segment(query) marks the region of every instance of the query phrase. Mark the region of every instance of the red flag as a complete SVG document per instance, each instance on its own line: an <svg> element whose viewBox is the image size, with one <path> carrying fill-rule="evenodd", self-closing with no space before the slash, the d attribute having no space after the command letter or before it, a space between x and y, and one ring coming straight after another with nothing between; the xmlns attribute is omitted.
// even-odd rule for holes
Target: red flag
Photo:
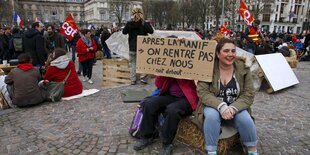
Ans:
<svg viewBox="0 0 310 155"><path fill-rule="evenodd" d="M64 35L67 39L72 40L76 34L77 34L78 30L77 26L71 14L69 14L65 21L60 28L60 33Z"/></svg>
<svg viewBox="0 0 310 155"><path fill-rule="evenodd" d="M247 25L251 25L254 20L253 16L248 9L245 3L241 0L240 0L240 4L239 11L240 15L244 20Z"/></svg>

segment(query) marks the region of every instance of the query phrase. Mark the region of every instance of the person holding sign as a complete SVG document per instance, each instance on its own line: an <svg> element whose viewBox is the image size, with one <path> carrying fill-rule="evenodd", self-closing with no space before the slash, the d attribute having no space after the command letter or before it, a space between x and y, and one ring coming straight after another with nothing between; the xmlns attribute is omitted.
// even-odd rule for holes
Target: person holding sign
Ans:
<svg viewBox="0 0 310 155"><path fill-rule="evenodd" d="M134 85L136 84L136 61L137 41L137 37L138 35L142 35L146 36L149 32L151 35L154 31L152 27L149 22L144 21L143 10L140 8L135 8L132 10L132 14L133 18L132 21L127 22L122 32L126 35L127 34L129 35L128 39L129 45L129 50L130 48L129 55L129 64L131 68L131 73L130 77L131 81L131 84ZM141 79L141 82L146 83L146 75L144 79Z"/></svg>
<svg viewBox="0 0 310 155"><path fill-rule="evenodd" d="M156 76L155 81L155 86L161 90L158 96L154 96L145 98L143 106L143 117L140 125L139 134L141 138L134 146L134 150L138 151L145 148L154 142L154 135L156 128L155 126L158 121L158 117L162 112L165 119L164 123L162 124L161 131L163 147L160 154L163 155L168 155L172 154L173 148L172 143L176 133L178 126L178 124L182 117L188 116L195 110L197 106L198 98L196 90L196 86L193 80L179 79L168 77L160 76Z"/></svg>
<svg viewBox="0 0 310 155"><path fill-rule="evenodd" d="M200 101L198 107L203 107L204 121L203 128L206 144L206 149L209 155L217 155L217 146L221 130L221 124L226 124L232 126L238 130L243 144L249 155L258 155L256 147L257 143L257 137L255 124L250 114L250 107L253 103L255 90L254 89L250 69L245 66L244 62L240 60L236 60L236 48L234 41L224 38L217 43L216 50L216 56L213 73L213 78L212 82L208 82L198 81L197 90Z"/></svg>

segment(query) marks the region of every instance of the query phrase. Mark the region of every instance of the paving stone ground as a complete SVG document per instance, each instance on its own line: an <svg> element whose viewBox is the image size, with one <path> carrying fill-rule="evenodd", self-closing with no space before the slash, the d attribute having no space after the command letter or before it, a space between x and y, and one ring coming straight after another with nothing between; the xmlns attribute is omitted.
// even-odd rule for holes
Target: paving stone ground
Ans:
<svg viewBox="0 0 310 155"><path fill-rule="evenodd" d="M154 88L152 84L146 85L126 85L114 87L102 87L102 66L99 60L94 67L93 80L95 84L82 83L86 89L93 88L101 89L98 93L90 96L68 101L63 101L56 103L44 103L37 106L26 108L9 109L0 111L0 155L15 155L20 154L39 155L60 154L86 155L96 154L119 155L129 155L133 154L142 155L157 154L161 147L159 140L148 148L139 152L134 152L133 147L135 140L128 133L127 131L132 119L136 104L132 103L123 103L121 97L121 93L130 90L140 90L144 89L151 90ZM300 84L272 94L268 94L264 91L260 91L256 93L253 109L257 130L259 140L258 147L260 154L267 155L310 155L310 97L309 93L310 89L310 62L301 62L294 71L299 79ZM174 153L178 155L187 155L202 154L202 153L186 145L180 143L176 141Z"/></svg>

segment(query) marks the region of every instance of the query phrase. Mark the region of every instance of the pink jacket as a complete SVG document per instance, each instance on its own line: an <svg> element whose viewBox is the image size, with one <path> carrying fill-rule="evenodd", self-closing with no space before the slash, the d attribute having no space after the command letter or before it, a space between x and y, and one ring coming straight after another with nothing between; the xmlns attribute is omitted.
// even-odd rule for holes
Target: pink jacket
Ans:
<svg viewBox="0 0 310 155"><path fill-rule="evenodd" d="M194 82L194 80L178 79L167 77L160 76L156 76L155 81L155 85L156 87L161 89L161 91L159 95L161 95L168 91L171 83L174 79L176 80L179 86L189 102L191 106L193 111L195 111L197 106L198 100L197 92L196 90L196 86Z"/></svg>

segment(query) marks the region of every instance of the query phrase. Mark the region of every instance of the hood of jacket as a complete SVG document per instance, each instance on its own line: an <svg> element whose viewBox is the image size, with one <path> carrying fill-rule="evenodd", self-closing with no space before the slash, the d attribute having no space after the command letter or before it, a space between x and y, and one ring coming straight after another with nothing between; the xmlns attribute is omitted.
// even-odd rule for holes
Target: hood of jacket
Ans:
<svg viewBox="0 0 310 155"><path fill-rule="evenodd" d="M68 56L64 55L62 56L61 56L52 61L51 62L51 66L54 66L60 69L65 69L68 65L70 61L70 57L69 59Z"/></svg>
<svg viewBox="0 0 310 155"><path fill-rule="evenodd" d="M38 35L42 34L37 30L32 28L30 29L29 30L25 32L25 35L27 38L31 38L37 35Z"/></svg>

